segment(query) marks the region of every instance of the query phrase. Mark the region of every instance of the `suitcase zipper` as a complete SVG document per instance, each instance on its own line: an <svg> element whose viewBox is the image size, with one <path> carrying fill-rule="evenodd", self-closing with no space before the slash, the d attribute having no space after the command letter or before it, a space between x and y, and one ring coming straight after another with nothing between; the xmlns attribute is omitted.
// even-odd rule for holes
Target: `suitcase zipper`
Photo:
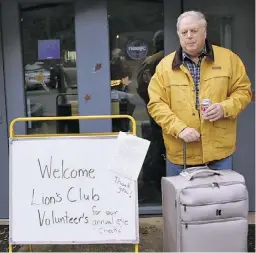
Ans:
<svg viewBox="0 0 256 253"><path fill-rule="evenodd" d="M185 189L194 188L202 188L215 187L220 188L220 186L226 186L234 184L240 184L245 185L245 183L237 181L234 181L230 182L222 182L215 184L217 182L214 182L210 184L204 184L193 186L187 187L183 189L179 192L179 199L180 201L180 196L183 190L184 191ZM178 210L178 219L180 219L180 223L181 225L185 225L185 229L188 229L188 227L191 223L193 226L193 224L197 225L216 222L223 222L228 221L244 219L242 217L240 218L228 218L219 220L205 221L201 222L197 221L191 222L183 221L180 216L180 212ZM184 204L179 201L179 204L184 206L184 211L187 211L187 206L200 206L216 204L220 204L231 203L228 201L217 203L212 203L197 205L190 205ZM249 198L242 198L244 199L234 201L230 201L233 202L237 202L246 200ZM175 200L175 206L177 206L177 202Z"/></svg>
<svg viewBox="0 0 256 253"><path fill-rule="evenodd" d="M182 192L187 189L194 188L206 188L210 187L214 188L217 187L215 188L220 188L220 186L227 186L236 184L240 184L245 185L245 183L237 181L233 181L231 182L222 182L216 183L218 182L213 182L208 184L204 184L192 186L186 187L181 190L181 192Z"/></svg>
<svg viewBox="0 0 256 253"><path fill-rule="evenodd" d="M242 220L246 220L246 219L242 217L240 218L241 217L238 217L234 218L229 218L217 220L200 221L185 222L181 222L181 225L184 225L186 230L187 228L188 230L189 225L199 225L213 223L227 222L232 221Z"/></svg>
<svg viewBox="0 0 256 253"><path fill-rule="evenodd" d="M185 188L180 191L179 196L179 200L180 198L180 196L184 190L198 188L207 188L211 187L213 188L215 187L220 188L220 186L227 186L237 184L241 184L245 186L245 184L241 182L234 181L232 182L219 182L221 183L214 182L210 184L203 184L194 186L190 186ZM206 205L217 204L223 204L228 203L231 201L227 201L225 202L220 202L210 203L200 204L202 205L201 206ZM183 203L179 201L179 204L188 206L187 204L183 204ZM243 199L235 201L234 202L245 200L248 198L244 198L246 199ZM200 206L199 204L194 206ZM184 211L185 210L186 208L184 207ZM193 206L192 204L191 206Z"/></svg>
<svg viewBox="0 0 256 253"><path fill-rule="evenodd" d="M241 199L234 200L232 201L228 201L214 202L210 203L212 202L201 204L192 205L188 204L184 204L180 202L180 206L181 204L184 208L185 213L187 209L187 207L190 207L203 206L210 205L221 204L234 203L247 200L247 198L243 198Z"/></svg>

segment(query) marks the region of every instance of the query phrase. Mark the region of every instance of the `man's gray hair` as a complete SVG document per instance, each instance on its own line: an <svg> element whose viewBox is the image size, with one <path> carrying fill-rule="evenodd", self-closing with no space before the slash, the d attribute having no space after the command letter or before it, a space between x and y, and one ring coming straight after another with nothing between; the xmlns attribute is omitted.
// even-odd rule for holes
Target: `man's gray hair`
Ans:
<svg viewBox="0 0 256 253"><path fill-rule="evenodd" d="M207 22L205 18L204 14L198 11L195 11L191 10L193 11L188 11L183 13L178 17L177 22L177 31L179 30L179 26L182 19L188 16L192 16L198 19L198 21L202 23L202 24L206 29L207 25Z"/></svg>

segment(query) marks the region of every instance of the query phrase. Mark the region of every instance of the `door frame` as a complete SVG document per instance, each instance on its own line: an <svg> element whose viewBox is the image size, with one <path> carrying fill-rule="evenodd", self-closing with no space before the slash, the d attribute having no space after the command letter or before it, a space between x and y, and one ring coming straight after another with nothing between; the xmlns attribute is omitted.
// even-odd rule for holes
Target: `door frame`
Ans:
<svg viewBox="0 0 256 253"><path fill-rule="evenodd" d="M8 155L9 157L8 130L7 110L6 89L5 85L4 66L4 53L2 42L3 31L2 28L2 23L1 21L0 38L0 141L1 145L0 152L1 167L0 188L0 224L5 224L8 222L9 214L9 162ZM2 7L0 5L0 10Z"/></svg>

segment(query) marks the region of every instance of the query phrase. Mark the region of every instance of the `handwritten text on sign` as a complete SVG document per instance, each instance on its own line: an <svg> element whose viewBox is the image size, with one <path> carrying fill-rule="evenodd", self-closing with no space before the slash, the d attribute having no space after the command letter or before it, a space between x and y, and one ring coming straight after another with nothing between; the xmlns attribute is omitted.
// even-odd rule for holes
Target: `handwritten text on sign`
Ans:
<svg viewBox="0 0 256 253"><path fill-rule="evenodd" d="M47 196L42 192L36 192L35 188L32 189L32 196L31 205L52 205L60 203L64 201L71 203L74 203L80 201L90 201L97 202L100 200L100 196L94 188L93 188L86 192L80 187L72 186L68 187L66 193L63 195L59 192L56 191L53 196ZM83 169L85 168L74 169L65 167L63 159L61 162L61 169L57 168L52 168L52 158L51 156L49 165L42 166L42 162L38 158L38 166L41 178L43 179L47 178L52 179L63 179L65 180L79 178L95 179L95 169ZM89 224L89 218L84 212L78 217L73 217L69 215L67 211L65 211L65 216L57 217L53 209L49 214L45 211L41 212L38 208L38 217L40 226L46 225L47 226L60 223L63 224L71 223L78 224L82 222ZM99 220L97 217L91 221L93 226L106 225L114 225L117 227L113 229L105 229L102 227L99 228L100 233L106 232L109 233L120 233L122 227L128 225L128 220L118 218L120 214L116 211L107 210L103 212L105 217L106 214L107 219ZM129 193L129 184L122 183L121 178L115 175L115 182L118 186L117 193ZM94 205L91 211L93 216L99 216L103 211L98 210L96 205Z"/></svg>
<svg viewBox="0 0 256 253"><path fill-rule="evenodd" d="M77 153L72 156L63 154L53 155L50 145L46 145L50 152L40 152L31 157L17 157L21 160L13 163L13 167L19 164L26 163L21 167L27 170L25 174L30 175L31 181L27 181L27 178L16 169L13 178L13 191L24 196L24 201L13 201L13 216L18 222L14 226L29 226L32 232L27 239L25 235L17 236L16 241L21 241L17 238L24 238L23 241L40 240L41 230L46 233L41 240L60 241L62 236L56 236L57 231L61 232L64 239L69 238L73 241L84 241L84 237L80 236L79 232L74 232L77 230L87 235L88 241L92 242L113 240L119 236L121 240L128 240L132 237L136 239L136 195L135 181L123 177L106 169L103 162L108 158L96 159L92 159L93 155L82 155L79 157ZM21 219L18 218L19 214L15 211L17 208L26 215ZM38 230L40 236L35 236ZM90 153L94 151L91 147ZM38 150L42 147L37 146ZM75 150L79 153L79 149Z"/></svg>

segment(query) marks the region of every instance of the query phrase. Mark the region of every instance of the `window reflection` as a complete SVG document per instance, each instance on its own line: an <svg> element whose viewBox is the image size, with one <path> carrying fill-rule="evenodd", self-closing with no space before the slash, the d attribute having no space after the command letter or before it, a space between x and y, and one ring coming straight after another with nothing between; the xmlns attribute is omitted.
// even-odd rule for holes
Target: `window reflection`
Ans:
<svg viewBox="0 0 256 253"><path fill-rule="evenodd" d="M21 25L23 52L24 74L24 86L27 104L27 116L32 117L57 116L66 116L77 115L77 95L76 60L75 38L74 19L74 6L71 4L48 4L30 5L26 4L21 6ZM77 121L60 121L56 122L42 121L36 122L29 122L27 126L29 134L40 133L56 133L79 132Z"/></svg>
<svg viewBox="0 0 256 253"><path fill-rule="evenodd" d="M111 90L112 114L128 114L134 117L137 123L137 135L152 141L139 178L139 199L140 205L154 204L159 205L161 202L161 177L165 175L165 149L162 137L161 129L148 114L146 105L148 101L147 87L150 80L155 71L155 67L164 56L163 11L163 1L148 1L108 0L109 31L111 60L110 66L111 80ZM130 127L128 121L122 120L114 120L113 129L116 131L128 131Z"/></svg>

